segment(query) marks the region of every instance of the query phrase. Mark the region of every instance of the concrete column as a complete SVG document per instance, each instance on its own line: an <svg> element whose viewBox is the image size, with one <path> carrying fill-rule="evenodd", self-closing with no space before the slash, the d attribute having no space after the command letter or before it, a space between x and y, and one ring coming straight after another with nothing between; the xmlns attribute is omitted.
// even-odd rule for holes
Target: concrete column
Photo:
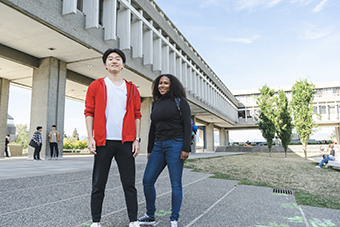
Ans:
<svg viewBox="0 0 340 227"><path fill-rule="evenodd" d="M176 54L175 52L171 52L170 54L169 61L169 73L173 75L177 74L176 73Z"/></svg>
<svg viewBox="0 0 340 227"><path fill-rule="evenodd" d="M143 55L143 22L134 16L133 15L133 20L131 26L131 39L132 53L132 57L135 58L141 58ZM143 15L143 11L141 10L138 12L142 15Z"/></svg>
<svg viewBox="0 0 340 227"><path fill-rule="evenodd" d="M188 91L192 94L192 89L193 91L192 85L193 84L192 80L193 82L192 77L192 68L189 66L188 65L187 72L187 87Z"/></svg>
<svg viewBox="0 0 340 227"><path fill-rule="evenodd" d="M104 36L104 40L109 40L116 39L117 19L117 0L106 0L104 1L103 2L103 18Z"/></svg>
<svg viewBox="0 0 340 227"><path fill-rule="evenodd" d="M180 57L176 59L176 73L175 75L181 82L182 78L182 58Z"/></svg>
<svg viewBox="0 0 340 227"><path fill-rule="evenodd" d="M187 89L187 63L185 62L183 62L182 69L182 74L181 81L185 89L186 87Z"/></svg>
<svg viewBox="0 0 340 227"><path fill-rule="evenodd" d="M63 15L73 13L74 15L77 11L77 0L63 0L63 12L62 10Z"/></svg>
<svg viewBox="0 0 340 227"><path fill-rule="evenodd" d="M226 146L230 145L229 144L229 131L227 130L225 131L226 137Z"/></svg>
<svg viewBox="0 0 340 227"><path fill-rule="evenodd" d="M206 134L207 150L209 152L213 152L215 151L214 146L214 124L212 123L206 125Z"/></svg>
<svg viewBox="0 0 340 227"><path fill-rule="evenodd" d="M191 153L196 153L196 146L197 134L196 132L195 140L193 144L191 146ZM192 116L192 120L194 124L195 126L196 124L196 117L194 116Z"/></svg>
<svg viewBox="0 0 340 227"><path fill-rule="evenodd" d="M98 28L99 26L99 0L83 0L83 11L86 16L86 20L85 25L86 29L93 28Z"/></svg>
<svg viewBox="0 0 340 227"><path fill-rule="evenodd" d="M160 37L156 37L153 42L153 71L161 71L162 69L162 41ZM158 31L161 33L161 30Z"/></svg>
<svg viewBox="0 0 340 227"><path fill-rule="evenodd" d="M121 3L120 6L121 7L118 11L117 18L117 35L119 38L119 46L121 50L128 49L130 49L131 41L131 14L130 9L125 8ZM128 0L129 4L131 1L132 0Z"/></svg>
<svg viewBox="0 0 340 227"><path fill-rule="evenodd" d="M143 63L144 65L148 65L153 64L153 31L149 29L146 27L144 27L143 40ZM151 21L149 21L152 26L153 22Z"/></svg>
<svg viewBox="0 0 340 227"><path fill-rule="evenodd" d="M7 131L7 124L8 110L9 90L10 81L6 79L2 78L0 78L0 158L2 159L4 158L5 144L5 139Z"/></svg>
<svg viewBox="0 0 340 227"><path fill-rule="evenodd" d="M340 127L335 127L336 138L338 147L339 150L340 147Z"/></svg>
<svg viewBox="0 0 340 227"><path fill-rule="evenodd" d="M30 129L30 138L32 138L37 126L43 126L42 137L42 148L40 154L41 160L50 157L50 150L49 146L48 135L51 130L51 127L54 123L57 127L57 129L63 136L64 128L64 120L65 98L66 74L66 63L54 58L50 57L41 60L40 66L38 69L34 69L33 76L31 110ZM59 157L62 157L63 145L63 139L61 135L61 140L58 146L59 150ZM28 154L28 159L33 159L33 153L34 151L30 146Z"/></svg>
<svg viewBox="0 0 340 227"><path fill-rule="evenodd" d="M142 141L140 145L140 153L143 154L147 154L148 136L151 121L150 118L151 111L152 105L152 98L150 97L146 97L148 98L143 98L143 100L141 104L141 112L142 116L141 125L141 133L140 131Z"/></svg>
<svg viewBox="0 0 340 227"><path fill-rule="evenodd" d="M227 146L226 137L226 132L225 128L220 128L219 131L219 145L222 146Z"/></svg>
<svg viewBox="0 0 340 227"><path fill-rule="evenodd" d="M169 73L170 69L169 71L169 60L170 56L169 51L169 47L166 43L162 48L162 74ZM168 40L170 39L168 38L167 38Z"/></svg>

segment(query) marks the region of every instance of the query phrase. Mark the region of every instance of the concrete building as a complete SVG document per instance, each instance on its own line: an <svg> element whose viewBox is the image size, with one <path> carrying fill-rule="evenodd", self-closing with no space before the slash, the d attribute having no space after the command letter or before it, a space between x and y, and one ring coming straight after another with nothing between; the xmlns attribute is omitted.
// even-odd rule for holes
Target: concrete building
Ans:
<svg viewBox="0 0 340 227"><path fill-rule="evenodd" d="M39 0L0 0L0 138L6 136L9 89L10 84L32 89L31 101L30 138L39 124L43 127L43 144L41 158L49 158L48 132L53 124L57 125L58 131L64 132L65 97L84 102L87 88L92 81L107 75L101 59L103 52L109 48L118 48L124 51L127 57L126 67L123 71L123 77L134 82L138 86L142 99L142 136L141 153L146 152L147 137L150 122L149 118L152 104L151 85L153 80L162 73L170 73L176 75L185 87L192 113L192 120L199 126L203 143L202 147L204 151L212 151L216 150L214 131L219 131L219 146L226 146L229 141L229 130L237 128L248 128L257 127L251 121L257 107L247 99L247 95L253 96L251 91L234 95L208 65L189 42L157 5L157 0L57 0L53 1ZM334 124L339 130L339 106L337 100L321 102L315 111L321 111L330 125L335 113ZM33 159L33 151L30 147L28 158ZM4 140L0 140L0 149L4 148ZM62 151L62 140L58 148ZM0 152L0 159L4 154ZM197 151L193 146L193 152Z"/></svg>
<svg viewBox="0 0 340 227"><path fill-rule="evenodd" d="M151 103L151 82L162 73L170 73L176 75L182 82L186 89L194 121L205 130L205 146L207 151L215 151L214 130L219 130L221 145L228 145L228 133L225 128L234 126L238 120L238 103L236 99L225 85L153 0L58 0L54 1L36 0L19 1L15 0L0 0L0 7L0 115L0 137L4 137L7 120L9 88L9 84L27 87L32 89L30 121L30 138L34 133L36 126L41 125L43 129L43 144L41 158L48 158L49 152L47 134L52 124L57 124L58 131L63 132L64 126L65 98L70 98L84 102L87 87L94 80L107 75L101 61L102 53L109 48L118 48L123 50L127 57L127 63L123 73L125 78L132 81L137 85L143 99L142 106L142 136L141 152L146 152L146 145ZM30 147L28 158L32 159L33 151ZM4 146L4 142L0 139L0 149ZM61 142L58 149L62 149ZM0 159L4 156L0 153Z"/></svg>
<svg viewBox="0 0 340 227"><path fill-rule="evenodd" d="M337 141L340 141L340 85L340 81L333 82L329 82L317 83L315 85L316 92L313 103L314 109L314 115L313 117L320 127L326 126L335 127ZM238 123L235 128L256 128L255 121L255 117L259 110L259 108L256 103L256 99L261 95L259 89L245 89L243 90L237 90L233 91L233 93L239 102L238 117ZM271 87L275 92L275 96L280 89L284 91L290 101L292 97L291 90L291 86L278 86L276 87ZM317 117L316 113L321 114L321 120Z"/></svg>

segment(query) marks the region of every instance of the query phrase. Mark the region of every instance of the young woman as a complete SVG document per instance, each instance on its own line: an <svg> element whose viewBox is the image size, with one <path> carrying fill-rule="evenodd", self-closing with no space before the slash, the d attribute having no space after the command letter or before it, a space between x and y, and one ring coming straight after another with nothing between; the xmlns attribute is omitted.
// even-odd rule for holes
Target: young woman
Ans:
<svg viewBox="0 0 340 227"><path fill-rule="evenodd" d="M153 103L151 117L151 124L149 132L148 147L148 162L144 174L143 180L144 192L146 200L146 207L147 211L145 215L138 220L140 224L151 224L155 223L155 206L156 194L154 185L158 177L165 167L168 167L172 190L172 212L170 217L171 227L177 227L182 200L182 177L184 161L188 158L190 150L191 134L191 117L190 108L186 98L185 91L180 81L174 76L170 74L163 74L156 78L153 84ZM179 107L175 100L179 101Z"/></svg>

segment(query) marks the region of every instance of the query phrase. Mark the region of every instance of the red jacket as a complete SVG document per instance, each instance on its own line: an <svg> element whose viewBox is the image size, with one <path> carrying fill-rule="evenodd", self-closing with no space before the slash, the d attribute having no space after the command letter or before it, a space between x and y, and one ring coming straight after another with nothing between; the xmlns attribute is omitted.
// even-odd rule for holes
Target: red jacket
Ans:
<svg viewBox="0 0 340 227"><path fill-rule="evenodd" d="M85 112L84 110L85 117L90 116L94 117L93 127L94 129L94 137L97 146L104 146L106 143L106 117L105 112L106 108L107 92L105 82L103 77L92 82L89 87L87 91L85 103ZM141 119L141 115L140 111L141 101L139 93L136 86L131 82L125 80L127 87L127 96L126 111L123 122L122 137L122 142L130 141L134 141L136 137L135 130L135 119Z"/></svg>

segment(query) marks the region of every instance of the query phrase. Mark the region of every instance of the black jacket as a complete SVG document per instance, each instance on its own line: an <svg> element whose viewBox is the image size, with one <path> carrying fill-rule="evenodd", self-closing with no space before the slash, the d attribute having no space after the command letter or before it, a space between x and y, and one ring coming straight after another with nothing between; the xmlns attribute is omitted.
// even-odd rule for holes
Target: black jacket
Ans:
<svg viewBox="0 0 340 227"><path fill-rule="evenodd" d="M149 133L148 146L148 153L151 153L154 145L155 140L164 141L179 138L183 138L183 144L182 151L190 152L191 134L191 114L189 105L186 99L183 97L180 98L180 107L182 115L181 116L176 104L175 100L169 96L167 96L154 103L152 107L151 118L151 124Z"/></svg>

